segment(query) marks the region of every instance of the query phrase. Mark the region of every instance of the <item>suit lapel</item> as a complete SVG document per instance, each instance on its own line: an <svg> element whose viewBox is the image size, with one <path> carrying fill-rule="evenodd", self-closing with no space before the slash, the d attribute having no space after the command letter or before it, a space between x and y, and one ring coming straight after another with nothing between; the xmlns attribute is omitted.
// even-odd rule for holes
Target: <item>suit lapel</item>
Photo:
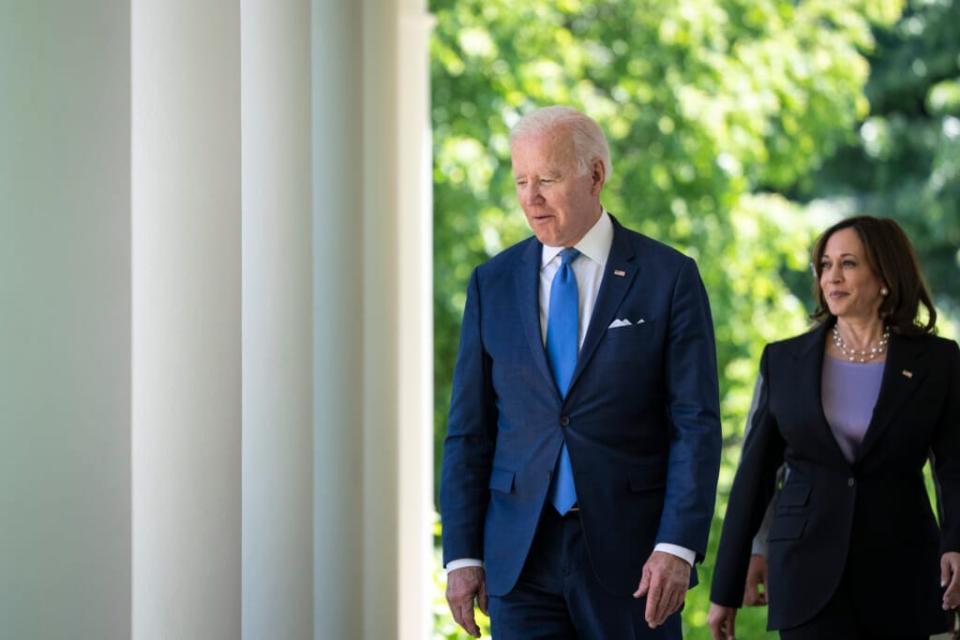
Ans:
<svg viewBox="0 0 960 640"><path fill-rule="evenodd" d="M583 344L578 355L578 361L571 380L570 389L572 389L593 355L636 275L640 270L634 259L634 252L627 235L614 217L610 215L614 230L613 240L600 287ZM567 397L572 396L569 391Z"/></svg>
<svg viewBox="0 0 960 640"><path fill-rule="evenodd" d="M832 456L841 464L845 466L849 464L834 436L823 409L822 392L822 374L827 326L823 324L808 333L798 345L794 355L796 362L796 378L791 395L799 405L796 409L798 415L807 416L800 424L812 424L811 434L820 444L820 449Z"/></svg>
<svg viewBox="0 0 960 640"><path fill-rule="evenodd" d="M891 337L879 394L870 422L858 452L857 462L863 459L878 441L897 415L904 404L921 384L927 372L922 361L922 344L895 334Z"/></svg>
<svg viewBox="0 0 960 640"><path fill-rule="evenodd" d="M547 361L545 350L541 336L539 298L539 287L542 246L536 239L531 238L521 257L521 262L515 274L515 286L521 323L529 345L535 368L545 377L550 387L556 390L556 385Z"/></svg>

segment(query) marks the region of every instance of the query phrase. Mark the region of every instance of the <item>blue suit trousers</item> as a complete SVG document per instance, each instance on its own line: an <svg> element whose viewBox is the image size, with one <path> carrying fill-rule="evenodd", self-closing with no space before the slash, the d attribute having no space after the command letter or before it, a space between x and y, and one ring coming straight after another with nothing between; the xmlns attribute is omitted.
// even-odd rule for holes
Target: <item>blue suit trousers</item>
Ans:
<svg viewBox="0 0 960 640"><path fill-rule="evenodd" d="M644 616L646 598L637 599L627 595L613 595L599 583L590 562L579 515L576 511L561 517L548 503L544 509L529 553L517 583L506 596L491 596L489 606L494 640L678 640L682 637L680 611L674 614L661 626L654 630L647 626Z"/></svg>

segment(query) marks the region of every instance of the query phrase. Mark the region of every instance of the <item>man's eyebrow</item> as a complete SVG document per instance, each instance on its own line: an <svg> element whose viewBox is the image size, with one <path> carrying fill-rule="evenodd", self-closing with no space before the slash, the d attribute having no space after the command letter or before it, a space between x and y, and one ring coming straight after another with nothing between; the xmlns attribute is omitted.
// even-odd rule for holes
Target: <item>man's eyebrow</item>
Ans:
<svg viewBox="0 0 960 640"><path fill-rule="evenodd" d="M533 174L522 174L514 173L513 176L514 179L522 179L526 178L535 177L541 179L555 179L562 178L563 176L562 172L557 170L552 171L548 171L541 175Z"/></svg>

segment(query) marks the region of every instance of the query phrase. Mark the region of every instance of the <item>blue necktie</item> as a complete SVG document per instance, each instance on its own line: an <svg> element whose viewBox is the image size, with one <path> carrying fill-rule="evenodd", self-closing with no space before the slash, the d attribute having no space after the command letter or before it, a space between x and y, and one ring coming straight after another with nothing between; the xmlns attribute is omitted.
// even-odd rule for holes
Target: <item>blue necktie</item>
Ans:
<svg viewBox="0 0 960 640"><path fill-rule="evenodd" d="M547 356L557 387L563 398L567 394L577 361L579 341L579 302L578 289L572 263L581 253L575 248L565 248L560 254L562 262L552 282L549 305L546 342ZM573 507L577 500L572 467L567 447L564 441L557 463L550 490L550 501L562 516Z"/></svg>

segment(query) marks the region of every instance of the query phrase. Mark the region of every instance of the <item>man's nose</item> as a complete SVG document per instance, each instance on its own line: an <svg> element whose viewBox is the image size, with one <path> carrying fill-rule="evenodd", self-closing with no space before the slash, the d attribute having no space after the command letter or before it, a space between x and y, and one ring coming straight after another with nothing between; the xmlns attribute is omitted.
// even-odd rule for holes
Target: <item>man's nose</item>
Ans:
<svg viewBox="0 0 960 640"><path fill-rule="evenodd" d="M521 196L524 202L531 203L535 203L542 199L542 195L538 181L530 181L522 187Z"/></svg>

